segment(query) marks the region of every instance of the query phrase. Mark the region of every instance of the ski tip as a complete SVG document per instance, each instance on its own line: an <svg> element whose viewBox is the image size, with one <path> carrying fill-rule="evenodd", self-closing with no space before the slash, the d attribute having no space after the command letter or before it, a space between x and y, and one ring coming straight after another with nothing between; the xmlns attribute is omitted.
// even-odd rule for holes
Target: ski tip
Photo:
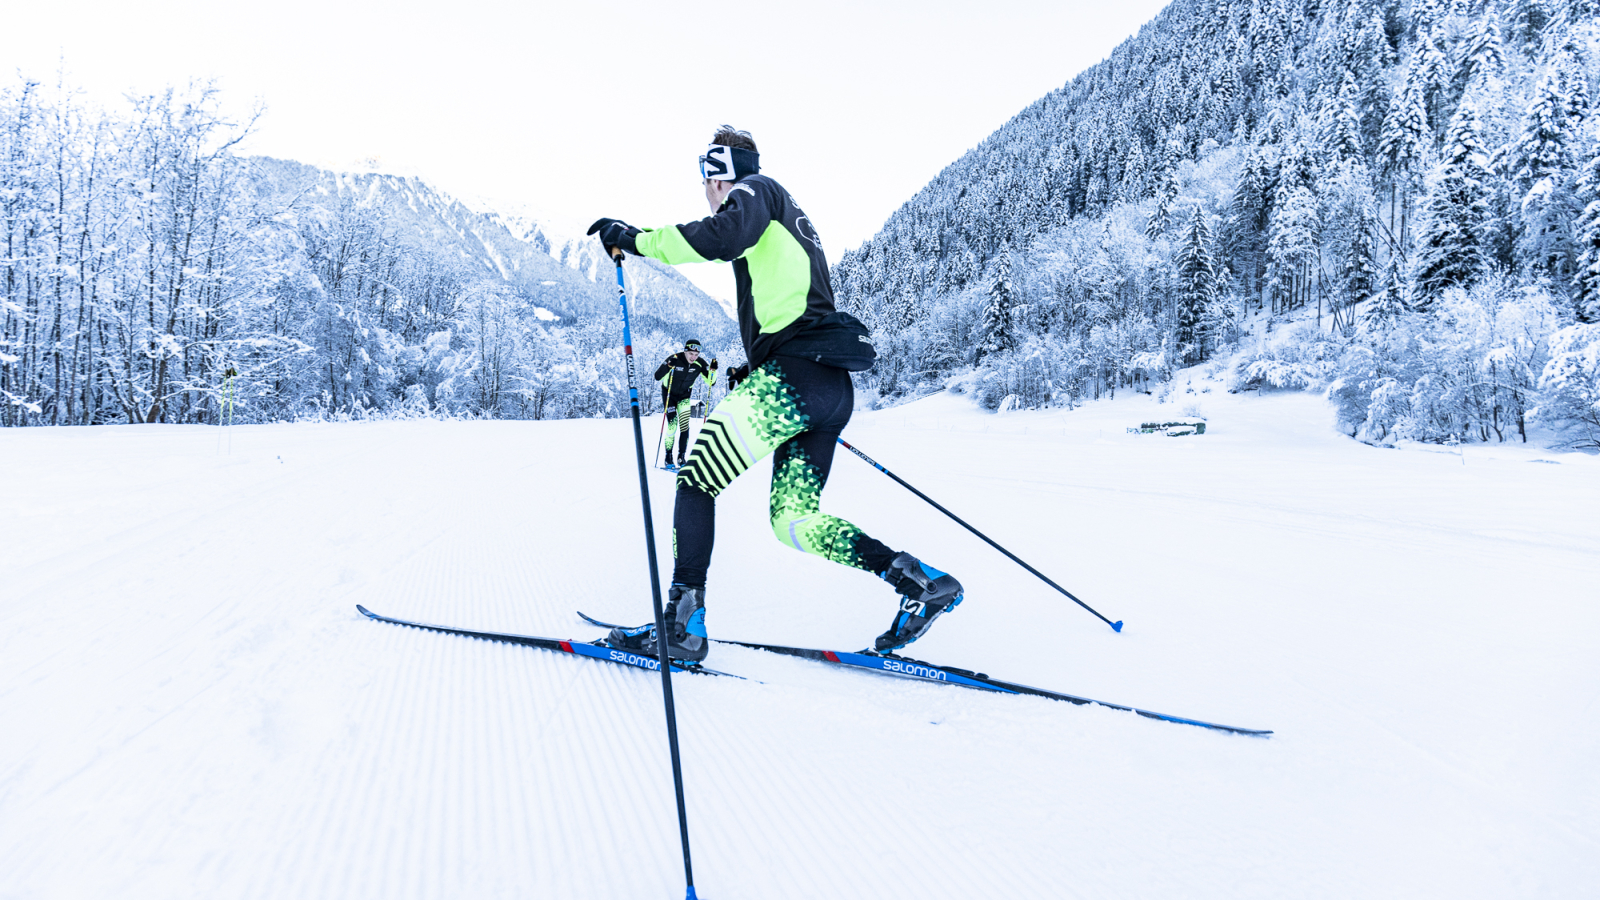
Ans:
<svg viewBox="0 0 1600 900"><path fill-rule="evenodd" d="M372 613L363 606L359 604L356 604L356 609L363 615L370 618L374 617L374 614Z"/></svg>
<svg viewBox="0 0 1600 900"><path fill-rule="evenodd" d="M1124 623L1120 620L1110 624L1115 632L1121 633Z"/></svg>

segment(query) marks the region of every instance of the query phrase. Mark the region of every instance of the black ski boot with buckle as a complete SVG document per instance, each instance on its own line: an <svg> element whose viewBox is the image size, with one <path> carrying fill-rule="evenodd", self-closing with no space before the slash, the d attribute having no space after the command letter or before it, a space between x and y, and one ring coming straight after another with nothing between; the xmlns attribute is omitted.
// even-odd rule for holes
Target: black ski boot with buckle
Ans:
<svg viewBox="0 0 1600 900"><path fill-rule="evenodd" d="M880 653L888 653L901 648L921 637L939 616L959 605L964 597L962 586L956 578L921 562L907 552L899 552L880 576L890 583L903 598L890 629L875 639L873 648Z"/></svg>
<svg viewBox="0 0 1600 900"><path fill-rule="evenodd" d="M675 584L669 587L668 600L664 612L668 632L667 653L670 659L692 664L702 662L708 654L709 644L705 627L704 589ZM606 645L651 657L658 657L655 627L653 623L631 628L614 628L605 639Z"/></svg>

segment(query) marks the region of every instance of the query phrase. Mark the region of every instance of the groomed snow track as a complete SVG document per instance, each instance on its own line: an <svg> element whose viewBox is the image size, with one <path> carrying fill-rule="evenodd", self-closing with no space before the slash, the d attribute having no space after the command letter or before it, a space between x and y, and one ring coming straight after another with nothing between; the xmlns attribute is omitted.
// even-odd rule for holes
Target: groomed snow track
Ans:
<svg viewBox="0 0 1600 900"><path fill-rule="evenodd" d="M1368 449L1330 432L1326 407L1313 397L1231 398L1216 394L1204 438L1125 435L1157 407L1143 396L1061 412L988 417L947 396L857 419L849 439L1128 626L1116 635L864 465L841 454L824 502L881 538L961 575L969 600L914 647L917 657L1206 720L1273 726L1270 742L1175 726L1111 710L941 687L721 645L708 663L750 679L675 678L697 886L708 897L1580 897L1600 881L1600 715L1595 715L1600 610L1591 602L1600 470L1589 457L1484 447L1453 454ZM657 674L511 645L373 624L352 610L508 632L594 639L572 612L642 622L650 607L627 422L403 423L236 427L230 439L213 428L131 426L0 431L6 482L0 541L0 898L236 898L679 897L683 888ZM797 646L859 646L889 622L893 594L871 578L785 550L766 529L766 470L756 470L723 495L709 606L712 633ZM669 559L670 477L652 472L662 556Z"/></svg>

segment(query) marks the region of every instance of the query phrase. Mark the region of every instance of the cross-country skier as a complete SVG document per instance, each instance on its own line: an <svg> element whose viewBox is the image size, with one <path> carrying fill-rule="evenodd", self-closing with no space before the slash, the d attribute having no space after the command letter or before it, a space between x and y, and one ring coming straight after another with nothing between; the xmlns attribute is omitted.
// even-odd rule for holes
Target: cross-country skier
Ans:
<svg viewBox="0 0 1600 900"><path fill-rule="evenodd" d="M799 550L877 574L903 596L889 629L874 640L876 651L893 651L919 638L937 617L962 602L963 588L955 578L885 546L849 522L820 512L819 497L829 473L837 438L852 414L853 392L849 371L869 369L875 356L864 326L852 316L835 311L827 266L817 229L784 188L759 171L757 147L750 134L723 125L698 161L711 216L696 222L644 231L615 219L600 219L590 227L610 253L615 248L672 264L715 260L733 262L737 293L737 316L749 368L748 377L711 413L678 476L674 520L675 566L665 611L668 656L696 662L708 655L704 591L712 552L716 496L760 458L774 454L769 521L777 539ZM654 625L614 629L606 639L612 646L652 655L658 653Z"/></svg>
<svg viewBox="0 0 1600 900"><path fill-rule="evenodd" d="M708 364L701 356L701 343L692 339L685 343L684 350L668 357L655 372L655 379L662 384L663 408L676 419L676 424L667 430L665 467L672 470L685 464L688 451L690 397L697 378L704 380L708 386L715 384L718 362L713 357ZM677 463L672 463L675 437L678 449Z"/></svg>

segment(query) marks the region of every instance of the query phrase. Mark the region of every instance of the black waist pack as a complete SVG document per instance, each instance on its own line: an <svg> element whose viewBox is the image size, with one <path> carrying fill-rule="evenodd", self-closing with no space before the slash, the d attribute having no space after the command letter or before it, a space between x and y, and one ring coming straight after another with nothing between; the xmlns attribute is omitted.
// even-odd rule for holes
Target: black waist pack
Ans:
<svg viewBox="0 0 1600 900"><path fill-rule="evenodd" d="M850 371L865 371L871 369L877 357L866 326L858 319L848 313L837 311L822 318L787 341L773 352L778 355L804 359Z"/></svg>

